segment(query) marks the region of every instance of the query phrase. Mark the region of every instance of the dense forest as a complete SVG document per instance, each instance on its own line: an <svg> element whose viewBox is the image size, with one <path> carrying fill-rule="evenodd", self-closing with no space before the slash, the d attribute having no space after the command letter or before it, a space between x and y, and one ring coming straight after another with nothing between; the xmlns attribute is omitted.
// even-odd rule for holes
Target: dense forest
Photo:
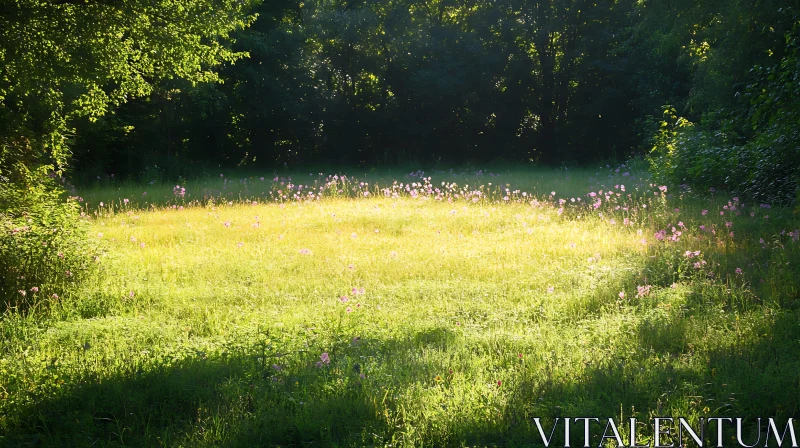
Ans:
<svg viewBox="0 0 800 448"><path fill-rule="evenodd" d="M638 153L651 156L661 175L705 188L722 188L774 200L793 200L797 183L798 61L797 56L798 8L797 1L729 1L401 0L215 1L169 2L49 1L15 0L0 8L1 44L0 113L4 173L22 134L43 147L58 139L74 156L58 161L76 180L107 176L137 176L154 169L169 178L208 166L273 168L277 167L478 163L496 161L558 165L627 158Z"/></svg>

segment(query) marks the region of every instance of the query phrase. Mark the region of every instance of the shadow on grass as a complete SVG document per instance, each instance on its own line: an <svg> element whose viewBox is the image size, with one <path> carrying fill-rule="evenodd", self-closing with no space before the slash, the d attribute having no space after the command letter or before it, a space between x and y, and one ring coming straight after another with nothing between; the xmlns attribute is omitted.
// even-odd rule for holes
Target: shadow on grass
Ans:
<svg viewBox="0 0 800 448"><path fill-rule="evenodd" d="M444 349L455 340L451 332L441 328L429 328L394 340L359 339L330 353L329 363L305 351L289 354L257 354L211 357L201 355L166 366L155 367L146 373L132 372L109 378L100 378L71 386L69 392L21 406L18 414L9 418L6 435L0 432L0 446L295 446L316 445L355 446L390 444L394 429L390 424L395 413L392 396L407 387L433 377L430 365L414 364L418 351L425 348ZM400 364L373 377L370 372L371 358L396 358Z"/></svg>

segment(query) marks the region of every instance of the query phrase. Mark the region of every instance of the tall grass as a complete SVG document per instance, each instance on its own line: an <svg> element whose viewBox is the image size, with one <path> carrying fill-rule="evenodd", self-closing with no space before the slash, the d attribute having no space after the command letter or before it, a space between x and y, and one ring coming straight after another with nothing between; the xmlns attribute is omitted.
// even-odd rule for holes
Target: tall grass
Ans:
<svg viewBox="0 0 800 448"><path fill-rule="evenodd" d="M651 185L642 173L624 166L592 170L412 173L400 177L371 173L353 176L302 173L239 177L230 174L176 184L110 185L78 192L95 241L102 249L97 275L81 290L55 300L38 316L5 315L0 325L0 443L57 446L247 446L316 444L342 446L529 446L541 443L532 417L583 416L627 417L680 416L695 421L701 416L797 417L800 400L800 329L798 325L798 220L791 212L708 193L697 195L673 186Z"/></svg>

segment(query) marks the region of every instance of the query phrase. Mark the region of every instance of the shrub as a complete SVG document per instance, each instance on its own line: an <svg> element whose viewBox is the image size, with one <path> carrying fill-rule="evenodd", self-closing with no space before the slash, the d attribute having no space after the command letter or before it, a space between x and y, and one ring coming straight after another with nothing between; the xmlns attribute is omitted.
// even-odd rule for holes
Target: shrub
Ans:
<svg viewBox="0 0 800 448"><path fill-rule="evenodd" d="M690 185L699 190L722 189L759 202L790 203L796 200L800 194L800 134L797 125L800 121L800 61L796 37L787 36L787 55L778 63L769 67L755 66L751 73L753 81L745 90L742 97L747 103L743 113L729 114L725 119L716 120L716 115L725 115L724 110L704 114L704 121L717 123L696 125L678 116L675 110L667 106L658 131L653 138L653 144L649 159L652 172L659 181Z"/></svg>
<svg viewBox="0 0 800 448"><path fill-rule="evenodd" d="M28 165L24 163L24 153L31 152L29 140L4 138L0 143L0 312L26 312L60 298L83 278L91 263L91 255L86 237L87 228L79 218L79 207L73 198L66 197L62 179L58 178L49 166Z"/></svg>

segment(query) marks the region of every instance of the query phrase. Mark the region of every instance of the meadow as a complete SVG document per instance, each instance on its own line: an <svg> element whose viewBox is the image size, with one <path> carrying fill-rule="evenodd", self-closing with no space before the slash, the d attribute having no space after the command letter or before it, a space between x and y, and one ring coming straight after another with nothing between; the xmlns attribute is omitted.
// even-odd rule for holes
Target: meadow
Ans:
<svg viewBox="0 0 800 448"><path fill-rule="evenodd" d="M19 294L39 298L28 312L7 312L0 321L0 445L73 446L542 446L533 417L594 416L647 420L653 416L785 418L800 416L799 216L790 208L746 202L715 191L694 192L682 186L652 184L644 168L624 166L574 170L548 170L253 174L228 173L178 182L117 183L107 178L74 192L98 257L80 288L60 298L32 288Z"/></svg>

